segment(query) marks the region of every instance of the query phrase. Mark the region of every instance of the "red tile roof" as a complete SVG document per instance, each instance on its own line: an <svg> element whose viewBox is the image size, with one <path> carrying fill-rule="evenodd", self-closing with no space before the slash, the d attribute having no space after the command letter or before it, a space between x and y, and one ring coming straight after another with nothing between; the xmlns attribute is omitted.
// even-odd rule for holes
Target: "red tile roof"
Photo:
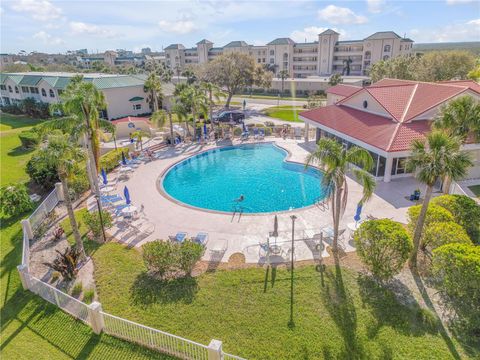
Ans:
<svg viewBox="0 0 480 360"><path fill-rule="evenodd" d="M326 93L331 93L337 95L344 96L346 97L351 95L361 89L361 87L350 85L341 84L337 84L337 85L331 87L326 90Z"/></svg>
<svg viewBox="0 0 480 360"><path fill-rule="evenodd" d="M110 121L114 124L122 123L127 122L142 121L148 123L150 126L151 124L149 118L145 117L138 117L128 116L126 117Z"/></svg>
<svg viewBox="0 0 480 360"><path fill-rule="evenodd" d="M445 84L461 86L465 86L474 91L478 93L480 93L480 84L476 82L473 80L451 80L449 81L443 81L438 83L443 84Z"/></svg>

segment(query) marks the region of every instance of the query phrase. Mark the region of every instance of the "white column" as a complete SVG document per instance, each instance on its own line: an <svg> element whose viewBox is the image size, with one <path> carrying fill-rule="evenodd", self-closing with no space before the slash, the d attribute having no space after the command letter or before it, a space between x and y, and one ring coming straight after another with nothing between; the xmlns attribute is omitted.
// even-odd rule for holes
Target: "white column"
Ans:
<svg viewBox="0 0 480 360"><path fill-rule="evenodd" d="M25 232L29 240L34 238L33 231L30 221L27 219L23 219L22 221L21 219L21 224L24 232Z"/></svg>
<svg viewBox="0 0 480 360"><path fill-rule="evenodd" d="M305 123L304 132L305 130L305 142L308 142L309 140L309 123Z"/></svg>
<svg viewBox="0 0 480 360"><path fill-rule="evenodd" d="M26 290L30 289L29 288L29 282L26 275L28 273L28 269L27 265L22 264L17 266L17 271L18 269L19 274L23 289Z"/></svg>
<svg viewBox="0 0 480 360"><path fill-rule="evenodd" d="M223 356L222 345L222 341L218 340L212 339L208 347L208 360L222 360Z"/></svg>
<svg viewBox="0 0 480 360"><path fill-rule="evenodd" d="M63 190L62 184L61 182L57 182L56 184L55 182L55 188L58 200L60 201L64 201L65 200Z"/></svg>
<svg viewBox="0 0 480 360"><path fill-rule="evenodd" d="M385 173L384 178L384 182L388 182L387 183L391 181L391 174L393 162L393 158L392 157L388 157L386 158Z"/></svg>
<svg viewBox="0 0 480 360"><path fill-rule="evenodd" d="M92 329L96 334L100 334L102 331L104 327L104 321L102 313L101 315L102 308L101 304L95 301L90 304L88 309L89 317Z"/></svg>

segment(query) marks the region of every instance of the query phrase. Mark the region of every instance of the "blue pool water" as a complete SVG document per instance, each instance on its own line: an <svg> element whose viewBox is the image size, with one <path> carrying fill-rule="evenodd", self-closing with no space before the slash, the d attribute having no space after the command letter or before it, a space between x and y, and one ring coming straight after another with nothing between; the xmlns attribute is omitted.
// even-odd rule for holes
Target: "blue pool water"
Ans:
<svg viewBox="0 0 480 360"><path fill-rule="evenodd" d="M324 197L324 192L321 186L322 172L313 168L306 168L302 165L283 161L288 154L283 150L270 143L235 146L211 150L184 160L170 169L163 179L163 187L166 193L176 200L195 207L232 213L237 205L234 200L244 194L244 200L239 205L244 213L259 213L281 211L304 207L312 204L317 200Z"/></svg>

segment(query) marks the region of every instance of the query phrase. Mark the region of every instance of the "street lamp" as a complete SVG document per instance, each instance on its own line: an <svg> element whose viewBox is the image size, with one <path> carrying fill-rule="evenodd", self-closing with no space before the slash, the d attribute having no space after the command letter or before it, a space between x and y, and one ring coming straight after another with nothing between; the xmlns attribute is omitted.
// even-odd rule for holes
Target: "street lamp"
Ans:
<svg viewBox="0 0 480 360"><path fill-rule="evenodd" d="M290 300L290 319L288 325L291 329L295 326L293 318L293 303L294 299L293 295L294 285L294 238L295 220L298 218L294 215L291 215L290 217L292 221L292 234L291 255L291 279Z"/></svg>
<svg viewBox="0 0 480 360"><path fill-rule="evenodd" d="M99 215L100 225L102 230L103 240L104 244L106 241L106 237L105 230L103 222L103 217L100 205L100 199L98 195L96 193L95 197L97 204L97 208Z"/></svg>

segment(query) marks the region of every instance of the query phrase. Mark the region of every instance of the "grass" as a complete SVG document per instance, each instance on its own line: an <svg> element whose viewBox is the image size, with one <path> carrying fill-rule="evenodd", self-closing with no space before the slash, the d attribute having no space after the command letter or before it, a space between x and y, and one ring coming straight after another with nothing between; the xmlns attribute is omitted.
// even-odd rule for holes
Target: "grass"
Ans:
<svg viewBox="0 0 480 360"><path fill-rule="evenodd" d="M164 282L152 278L147 274L140 252L111 242L102 247L93 255L96 266L95 275L99 297L104 309L113 314L205 344L209 343L211 339L219 339L223 341L225 351L250 359L446 359L453 358L447 345L438 331L436 321L416 304L409 307L399 304L391 292L378 286L368 278L349 270L337 271L336 267L329 267L325 279L325 287L321 286L320 276L311 266L295 269L294 328L289 327L290 272L284 269L278 269L269 274L267 279L265 270L261 268L206 273L196 278L189 278Z"/></svg>
<svg viewBox="0 0 480 360"><path fill-rule="evenodd" d="M90 328L32 293L22 289L16 266L20 263L22 247L22 233L19 221L29 214L12 218L7 218L0 214L0 308L1 328L0 351L2 359L98 359L172 359L166 356L104 334L100 335L94 334ZM6 137L39 122L26 118L1 114L1 143L2 151L0 160L3 185L5 173L9 172L8 182L23 182L27 177L22 166L11 153L20 142L3 142Z"/></svg>
<svg viewBox="0 0 480 360"><path fill-rule="evenodd" d="M306 110L301 107L287 106L276 106L274 107L269 107L264 110L264 114L268 116L286 121L295 122L304 122L297 116L301 112Z"/></svg>
<svg viewBox="0 0 480 360"><path fill-rule="evenodd" d="M470 186L469 189L474 193L477 198L480 198L480 185L472 185L474 186Z"/></svg>
<svg viewBox="0 0 480 360"><path fill-rule="evenodd" d="M1 140L0 153L1 168L0 175L0 185L2 186L10 183L23 182L29 181L24 169L26 164L34 154L35 150L26 150L22 148L18 135L21 131L26 130L37 124L41 123L41 120L36 120L21 116L6 114L2 113L0 116L0 142Z"/></svg>
<svg viewBox="0 0 480 360"><path fill-rule="evenodd" d="M252 99L263 99L278 100L278 95L259 95L241 94L237 94L233 96L237 98L241 97L247 99L251 98ZM282 96L281 95L280 100L289 100L294 101L292 100L306 101L308 97L302 96L293 97L289 96Z"/></svg>

